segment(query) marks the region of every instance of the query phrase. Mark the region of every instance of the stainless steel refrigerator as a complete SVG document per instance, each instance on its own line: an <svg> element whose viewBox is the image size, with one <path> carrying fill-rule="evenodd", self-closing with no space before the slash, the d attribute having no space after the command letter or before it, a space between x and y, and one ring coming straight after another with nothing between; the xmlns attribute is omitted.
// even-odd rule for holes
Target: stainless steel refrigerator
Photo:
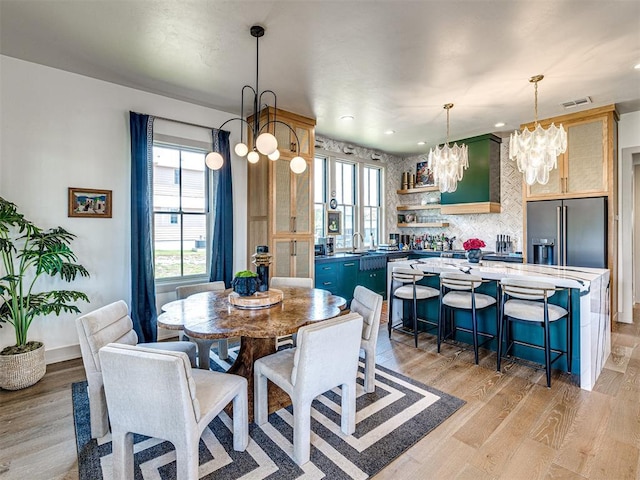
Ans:
<svg viewBox="0 0 640 480"><path fill-rule="evenodd" d="M535 201L527 203L527 258L529 263L586 267L607 268L607 197L602 197L576 199Z"/></svg>

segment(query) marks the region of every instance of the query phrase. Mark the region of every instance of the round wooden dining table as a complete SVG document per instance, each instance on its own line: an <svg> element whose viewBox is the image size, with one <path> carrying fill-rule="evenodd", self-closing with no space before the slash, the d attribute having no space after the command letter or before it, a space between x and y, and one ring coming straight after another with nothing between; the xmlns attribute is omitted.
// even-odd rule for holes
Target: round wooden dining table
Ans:
<svg viewBox="0 0 640 480"><path fill-rule="evenodd" d="M253 418L253 364L256 359L276 352L276 337L291 335L304 325L333 318L339 315L346 304L346 300L325 290L300 287L279 287L283 295L282 301L268 308L239 308L230 303L229 299L232 289L221 291L210 291L192 295L185 299L173 301L162 306L163 313L159 315L157 323L159 327L171 329L184 329L185 334L198 342L200 368L209 368L209 350L213 342L220 338L240 337L240 349L237 357L228 372L246 377L249 384L249 416ZM269 412L274 411L290 403L289 396L270 382L269 387Z"/></svg>

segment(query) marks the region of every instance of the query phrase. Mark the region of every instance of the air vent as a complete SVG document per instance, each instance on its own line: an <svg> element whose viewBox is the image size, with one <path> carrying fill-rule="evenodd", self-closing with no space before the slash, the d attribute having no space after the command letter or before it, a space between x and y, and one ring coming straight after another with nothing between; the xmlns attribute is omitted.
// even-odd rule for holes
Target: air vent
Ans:
<svg viewBox="0 0 640 480"><path fill-rule="evenodd" d="M578 99L562 103L561 105L566 109L574 108L575 107L590 104L592 103L590 97L586 97Z"/></svg>

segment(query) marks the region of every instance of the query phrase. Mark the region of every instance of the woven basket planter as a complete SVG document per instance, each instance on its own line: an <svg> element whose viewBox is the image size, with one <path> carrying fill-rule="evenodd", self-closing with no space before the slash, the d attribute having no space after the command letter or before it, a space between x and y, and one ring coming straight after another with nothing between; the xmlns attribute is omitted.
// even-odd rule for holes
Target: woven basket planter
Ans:
<svg viewBox="0 0 640 480"><path fill-rule="evenodd" d="M40 380L44 375L46 371L45 352L44 344L41 347L35 350L25 353L13 355L0 355L0 388L7 390L19 390L31 386Z"/></svg>

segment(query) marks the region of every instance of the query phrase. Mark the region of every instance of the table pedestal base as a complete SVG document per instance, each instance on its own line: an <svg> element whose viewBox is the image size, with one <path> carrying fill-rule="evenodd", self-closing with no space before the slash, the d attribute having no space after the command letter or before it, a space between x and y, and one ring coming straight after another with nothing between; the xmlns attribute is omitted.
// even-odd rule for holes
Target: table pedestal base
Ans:
<svg viewBox="0 0 640 480"><path fill-rule="evenodd" d="M254 338L242 336L241 340L239 353L234 363L229 369L227 373L235 374L245 377L248 382L248 411L249 421L253 423L254 415L254 363L257 359L276 352L276 338ZM268 395L269 401L268 412L271 413L276 411L291 404L290 396L270 381L268 383ZM225 409L229 414L231 411L231 404Z"/></svg>

